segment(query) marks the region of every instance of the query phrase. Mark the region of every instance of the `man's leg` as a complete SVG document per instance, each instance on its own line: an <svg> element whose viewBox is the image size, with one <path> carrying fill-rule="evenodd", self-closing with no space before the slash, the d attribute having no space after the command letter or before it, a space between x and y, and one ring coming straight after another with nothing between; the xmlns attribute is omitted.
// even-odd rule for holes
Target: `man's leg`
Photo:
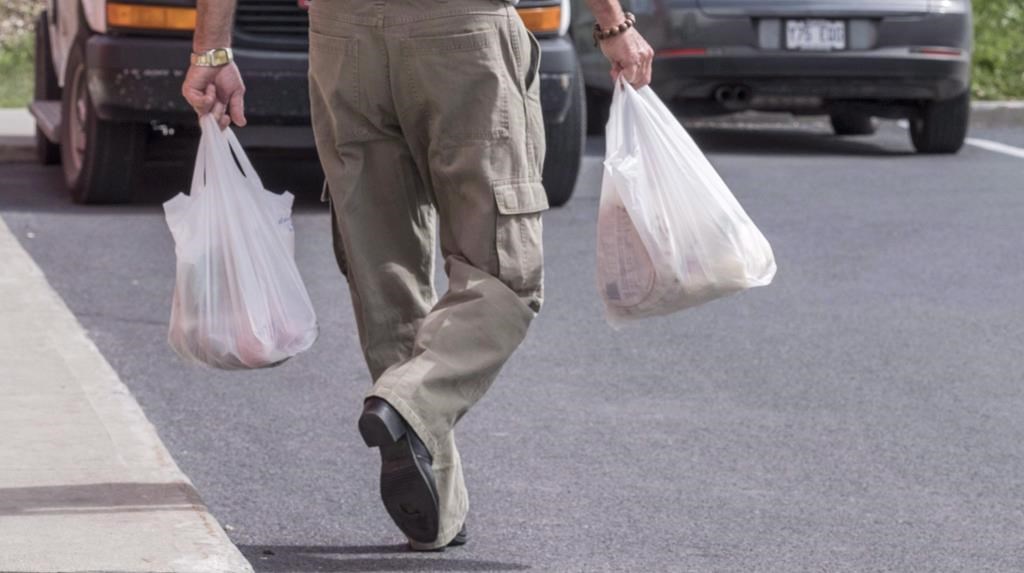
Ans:
<svg viewBox="0 0 1024 573"><path fill-rule="evenodd" d="M391 98L384 60L384 41L379 29L321 17L314 4L310 48L310 86L311 108L318 152L328 183L336 259L348 280L364 355L374 381L389 367L408 358L420 323L434 304L433 261L436 213L432 201L391 109ZM339 11L348 9L359 2L337 2L325 4Z"/></svg>
<svg viewBox="0 0 1024 573"><path fill-rule="evenodd" d="M434 15L412 0L390 2L392 27L388 28L388 50L396 108L403 132L422 172L425 165L438 208L441 230L441 246L450 288L419 325L410 357L390 367L377 379L370 395L382 398L395 407L426 444L433 456L441 509L440 531L434 543L412 543L423 549L445 546L461 528L469 507L452 430L459 419L485 393L512 352L518 347L542 301L541 212L548 207L540 176L544 150L537 80L538 49L512 8L487 0L459 0L457 15L453 4L438 4Z"/></svg>
<svg viewBox="0 0 1024 573"><path fill-rule="evenodd" d="M391 105L382 30L372 24L377 6L345 1L313 5L310 50L310 93L317 147L329 185L335 251L341 271L347 275L364 355L373 378L411 356L416 333L435 300L433 285L434 221L436 217L428 190L397 123ZM406 429L405 423L385 404L367 402L359 429L368 445L381 448L381 494L386 507L401 529L410 536L430 542L437 536L438 516L436 484L431 473L430 453Z"/></svg>

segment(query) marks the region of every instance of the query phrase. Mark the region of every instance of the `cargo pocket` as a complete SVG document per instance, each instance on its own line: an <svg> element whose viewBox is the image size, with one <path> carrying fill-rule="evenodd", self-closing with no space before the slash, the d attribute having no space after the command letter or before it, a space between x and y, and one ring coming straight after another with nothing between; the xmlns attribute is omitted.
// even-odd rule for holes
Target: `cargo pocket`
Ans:
<svg viewBox="0 0 1024 573"><path fill-rule="evenodd" d="M498 264L498 278L525 301L534 312L539 312L542 299L543 273L542 212L548 209L547 196L539 180L516 180L493 184L497 208L496 245Z"/></svg>

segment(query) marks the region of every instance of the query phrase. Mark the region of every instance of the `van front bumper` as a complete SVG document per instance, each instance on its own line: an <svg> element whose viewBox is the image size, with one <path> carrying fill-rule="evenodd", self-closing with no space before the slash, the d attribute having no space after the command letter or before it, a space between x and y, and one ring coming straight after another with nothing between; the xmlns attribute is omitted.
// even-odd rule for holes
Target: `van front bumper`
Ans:
<svg viewBox="0 0 1024 573"><path fill-rule="evenodd" d="M101 35L88 38L86 46L89 94L99 117L106 120L171 122L194 121L195 115L181 94L181 88L188 66L191 43L188 39ZM292 52L242 49L234 49L235 59L243 73L246 87L245 107L247 119L256 124L292 125L309 123L309 106L307 73L308 59L306 52Z"/></svg>
<svg viewBox="0 0 1024 573"><path fill-rule="evenodd" d="M90 96L100 118L107 120L177 123L194 121L194 113L181 94L181 86L188 68L191 43L188 39L106 35L94 35L86 43L86 57ZM245 108L249 123L268 125L310 125L308 85L308 54L301 51L278 51L238 48L233 51L246 85ZM542 52L540 67L541 99L545 117L549 123L562 123L570 105L570 83L576 80L577 62L573 46L567 38L539 38Z"/></svg>

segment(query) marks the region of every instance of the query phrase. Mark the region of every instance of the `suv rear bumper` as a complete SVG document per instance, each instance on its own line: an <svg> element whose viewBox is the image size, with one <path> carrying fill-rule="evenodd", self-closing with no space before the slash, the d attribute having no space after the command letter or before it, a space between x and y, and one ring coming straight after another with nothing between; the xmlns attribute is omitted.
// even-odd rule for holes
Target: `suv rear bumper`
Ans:
<svg viewBox="0 0 1024 573"><path fill-rule="evenodd" d="M187 39L97 35L89 38L86 45L86 57L90 95L100 117L106 120L176 122L194 121L194 114L181 95L181 85L187 70L191 43ZM309 125L308 58L306 52L257 50L240 48L233 51L246 85L245 107L247 119L253 124L276 125ZM549 123L560 123L564 118L570 102L569 84L576 76L577 62L573 45L567 38L539 38L542 53L540 70L542 108Z"/></svg>
<svg viewBox="0 0 1024 573"><path fill-rule="evenodd" d="M817 97L826 100L934 100L947 99L963 93L970 87L970 55L951 56L913 53L906 48L868 52L851 52L824 54L802 54L796 53L680 56L656 58L653 70L654 89L665 99L710 99L718 87L740 85L747 87L754 98L761 96Z"/></svg>

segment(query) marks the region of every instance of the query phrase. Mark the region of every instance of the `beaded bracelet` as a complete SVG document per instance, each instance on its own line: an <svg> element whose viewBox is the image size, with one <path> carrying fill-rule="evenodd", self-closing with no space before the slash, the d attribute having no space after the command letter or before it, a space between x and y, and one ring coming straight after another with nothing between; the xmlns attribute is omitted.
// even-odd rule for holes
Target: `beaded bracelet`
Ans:
<svg viewBox="0 0 1024 573"><path fill-rule="evenodd" d="M612 27L606 30L602 30L599 23L595 23L593 33L594 45L597 46L600 41L613 37L626 32L629 29L635 26L636 22L636 18L634 14L630 12L624 12L625 21L617 26Z"/></svg>

